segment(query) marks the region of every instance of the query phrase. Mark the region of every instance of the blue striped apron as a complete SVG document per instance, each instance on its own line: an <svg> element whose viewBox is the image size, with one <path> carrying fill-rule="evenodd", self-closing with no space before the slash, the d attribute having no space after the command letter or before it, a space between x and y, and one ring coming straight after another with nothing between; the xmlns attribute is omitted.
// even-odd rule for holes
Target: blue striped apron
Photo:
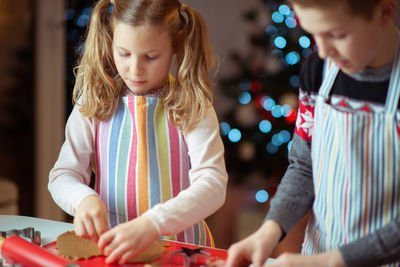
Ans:
<svg viewBox="0 0 400 267"><path fill-rule="evenodd" d="M168 121L166 111L158 97L128 95L121 98L116 114L107 121L98 123L96 130L96 152L97 168L95 189L106 204L108 209L110 226L113 227L118 224L131 220L141 215L147 210L176 196L190 186L189 173L190 161L184 138L180 131ZM212 247L214 243L208 227L203 220L184 231L173 236L163 237L168 239L193 244Z"/></svg>
<svg viewBox="0 0 400 267"><path fill-rule="evenodd" d="M340 246L358 239L381 228L399 215L400 207L400 170L399 117L397 111L400 89L400 71L399 58L397 55L391 74L389 87L384 111L374 113L358 111L344 111L328 104L329 93L339 71L337 67L333 64L327 69L316 101L312 145L313 176L315 199L313 206L313 213L308 224L303 244L302 253L308 255L333 250ZM390 266L399 266L395 264Z"/></svg>

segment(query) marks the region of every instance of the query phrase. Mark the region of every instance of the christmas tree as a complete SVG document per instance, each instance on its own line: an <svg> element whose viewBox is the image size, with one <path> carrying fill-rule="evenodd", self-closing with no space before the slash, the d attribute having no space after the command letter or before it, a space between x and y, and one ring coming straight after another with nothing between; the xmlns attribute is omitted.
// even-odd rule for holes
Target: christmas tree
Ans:
<svg viewBox="0 0 400 267"><path fill-rule="evenodd" d="M289 6L282 1L263 0L262 5L266 8L249 10L243 15L243 19L252 25L253 31L249 34L250 54L244 56L234 51L230 53L228 75L220 79L219 84L224 96L234 99L236 104L220 118L220 126L226 151L226 158L227 168L230 173L230 180L237 183L245 182L249 175L256 173L267 180L271 179L281 178L288 165L288 152L293 134L297 111L297 99L300 68L303 61L313 50L312 40L299 26L293 11Z"/></svg>

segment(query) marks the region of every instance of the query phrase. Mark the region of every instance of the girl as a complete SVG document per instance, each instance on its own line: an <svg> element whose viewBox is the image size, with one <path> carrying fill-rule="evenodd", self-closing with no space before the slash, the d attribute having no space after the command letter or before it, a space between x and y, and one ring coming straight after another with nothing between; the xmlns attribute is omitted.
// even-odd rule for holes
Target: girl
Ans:
<svg viewBox="0 0 400 267"><path fill-rule="evenodd" d="M400 266L400 122L399 97L400 68L399 33L394 23L397 6L397 0L290 0L303 29L312 34L318 47L318 52L311 55L302 66L299 110L295 133L290 152L290 164L272 201L270 210L262 227L253 234L230 248L227 267L240 266L251 262L259 267L271 253L278 242L308 210L313 209L305 232L301 255L285 253L268 266L376 266L386 264L390 266Z"/></svg>
<svg viewBox="0 0 400 267"><path fill-rule="evenodd" d="M212 97L208 75L214 60L207 37L205 23L197 11L175 0L100 0L94 7L83 54L77 69L76 83L73 92L75 106L66 124L66 140L49 178L49 191L57 204L74 217L74 227L77 235L93 238L108 257L106 261L123 263L144 249L159 235L171 239L206 246L213 246L212 237L203 219L213 213L224 203L227 179L224 160L224 149L219 134L219 126L215 112L211 104ZM169 72L174 54L176 58L176 80L170 76ZM95 173L96 179L94 190L89 186L92 169Z"/></svg>

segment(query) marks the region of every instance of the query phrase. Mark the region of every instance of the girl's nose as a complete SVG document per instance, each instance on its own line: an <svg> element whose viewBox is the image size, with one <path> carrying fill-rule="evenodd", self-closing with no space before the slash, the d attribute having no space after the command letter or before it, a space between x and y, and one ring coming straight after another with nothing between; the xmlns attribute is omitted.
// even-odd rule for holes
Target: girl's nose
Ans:
<svg viewBox="0 0 400 267"><path fill-rule="evenodd" d="M129 63L129 71L134 75L139 75L143 72L142 67L142 65L139 59L135 58L133 58Z"/></svg>

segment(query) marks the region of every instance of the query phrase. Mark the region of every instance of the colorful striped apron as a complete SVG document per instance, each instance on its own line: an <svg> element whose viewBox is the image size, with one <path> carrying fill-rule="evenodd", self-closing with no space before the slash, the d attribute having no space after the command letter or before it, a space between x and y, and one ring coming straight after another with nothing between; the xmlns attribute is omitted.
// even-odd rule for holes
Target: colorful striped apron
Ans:
<svg viewBox="0 0 400 267"><path fill-rule="evenodd" d="M313 206L313 213L308 224L302 250L302 254L313 254L333 250L344 244L357 240L381 228L399 215L400 207L400 172L399 115L397 111L400 88L399 58L397 55L391 74L389 87L384 111L375 113L358 111L346 112L328 104L329 94L339 70L333 63L326 72L316 101L312 145L313 179L314 183L315 199Z"/></svg>
<svg viewBox="0 0 400 267"><path fill-rule="evenodd" d="M168 122L166 111L158 97L128 95L121 98L116 114L110 120L98 123L96 134L96 154L97 168L95 188L107 206L109 214L109 222L111 227L138 217L147 210L176 196L190 185L189 174L190 163L187 149L182 134ZM178 234L162 238L200 245L213 247L214 243L208 227L204 221L200 222Z"/></svg>

